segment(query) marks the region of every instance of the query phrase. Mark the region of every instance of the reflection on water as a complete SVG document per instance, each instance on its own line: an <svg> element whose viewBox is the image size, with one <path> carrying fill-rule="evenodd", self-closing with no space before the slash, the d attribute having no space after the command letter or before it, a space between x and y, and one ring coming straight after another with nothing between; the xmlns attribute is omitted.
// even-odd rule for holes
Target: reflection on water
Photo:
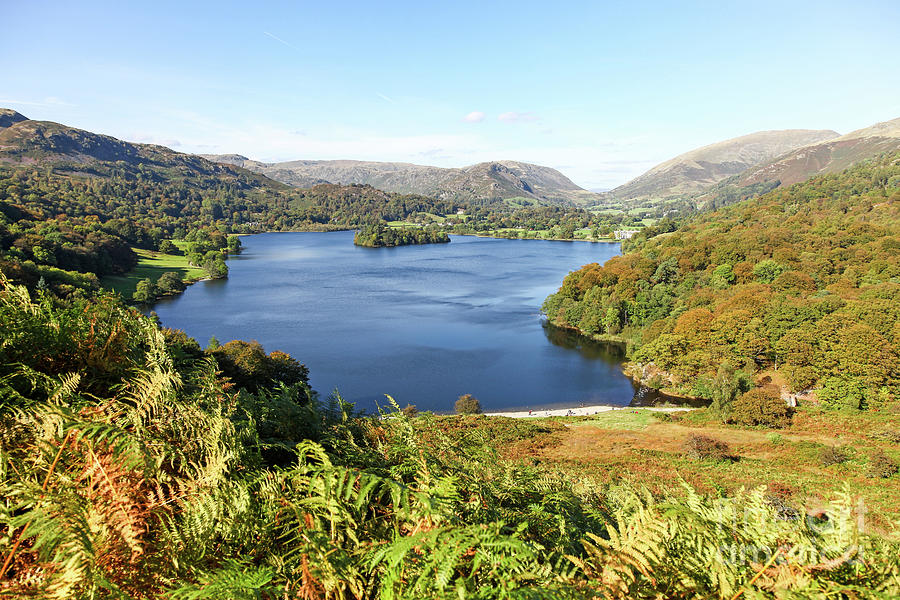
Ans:
<svg viewBox="0 0 900 600"><path fill-rule="evenodd" d="M545 321L543 327L546 338L554 345L578 352L582 356L591 360L598 360L608 364L618 366L626 359L625 344L618 342L593 340L573 330L557 327ZM633 397L629 406L640 407L658 406L670 404L699 407L706 406L707 402L703 400L686 399L665 394L658 390L644 386L632 379L631 383L634 391Z"/></svg>
<svg viewBox="0 0 900 600"><path fill-rule="evenodd" d="M582 356L591 360L599 360L611 365L620 365L625 358L625 349L621 343L595 341L573 330L561 328L544 321L543 328L546 337L553 345L576 351Z"/></svg>

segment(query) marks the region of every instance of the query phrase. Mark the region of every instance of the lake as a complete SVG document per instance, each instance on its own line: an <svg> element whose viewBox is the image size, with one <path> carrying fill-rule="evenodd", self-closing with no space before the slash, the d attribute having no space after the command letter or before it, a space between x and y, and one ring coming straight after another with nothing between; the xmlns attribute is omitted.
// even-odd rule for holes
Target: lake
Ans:
<svg viewBox="0 0 900 600"><path fill-rule="evenodd" d="M598 404L628 405L635 394L631 381L620 372L621 349L614 345L598 344L545 325L539 307L547 295L557 290L565 274L585 264L604 261L620 252L619 244L496 239L453 235L451 243L374 249L353 246L353 232L269 233L243 237L244 253L229 260L230 278L193 284L182 294L153 306L165 326L182 329L204 345L214 335L222 344L232 339L257 340L269 351L284 350L309 367L311 385L324 396L335 389L360 408L371 409L389 393L400 405L413 404L423 411L450 412L457 397L468 392L478 397L484 410L530 409Z"/></svg>

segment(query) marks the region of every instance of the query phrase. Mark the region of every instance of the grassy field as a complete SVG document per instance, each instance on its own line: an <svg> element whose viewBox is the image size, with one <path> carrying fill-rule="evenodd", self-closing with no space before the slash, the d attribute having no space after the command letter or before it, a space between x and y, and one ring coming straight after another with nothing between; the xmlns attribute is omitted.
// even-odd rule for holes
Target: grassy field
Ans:
<svg viewBox="0 0 900 600"><path fill-rule="evenodd" d="M206 272L202 269L190 265L187 258L188 257L164 254L157 252L140 249L133 249L139 255L139 262L136 268L126 275L113 277L112 276L101 279L101 285L120 294L126 299L131 298L138 282L143 279L148 278L155 281L165 272L178 272L186 282L193 282L206 276Z"/></svg>
<svg viewBox="0 0 900 600"><path fill-rule="evenodd" d="M575 477L587 477L609 485L629 483L656 493L678 491L682 481L705 493L729 495L739 488L766 485L773 500L812 511L848 486L852 495L865 503L868 525L884 532L900 517L900 474L887 478L872 478L867 474L874 453L880 451L900 461L900 414L866 412L853 415L802 407L789 428L777 430L722 425L703 409L672 415L638 409L606 412L588 417L558 417L539 419L511 419L500 417L438 417L458 421L442 427L451 431L462 428L472 435L481 430L487 443L493 444L501 456L571 473ZM729 444L732 460L694 460L685 454L685 443L692 434L708 435ZM844 453L847 460L836 465L823 462L823 453L834 446Z"/></svg>

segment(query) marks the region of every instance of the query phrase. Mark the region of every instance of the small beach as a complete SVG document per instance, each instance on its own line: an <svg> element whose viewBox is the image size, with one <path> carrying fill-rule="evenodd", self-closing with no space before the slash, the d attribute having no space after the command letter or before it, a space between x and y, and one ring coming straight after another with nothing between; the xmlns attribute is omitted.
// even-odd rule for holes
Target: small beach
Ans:
<svg viewBox="0 0 900 600"><path fill-rule="evenodd" d="M500 416L514 418L539 418L563 416L588 416L604 412L617 411L630 411L645 410L657 412L678 412L694 410L692 407L620 407L605 405L595 405L582 407L568 408L513 411L491 412L483 413L487 416Z"/></svg>

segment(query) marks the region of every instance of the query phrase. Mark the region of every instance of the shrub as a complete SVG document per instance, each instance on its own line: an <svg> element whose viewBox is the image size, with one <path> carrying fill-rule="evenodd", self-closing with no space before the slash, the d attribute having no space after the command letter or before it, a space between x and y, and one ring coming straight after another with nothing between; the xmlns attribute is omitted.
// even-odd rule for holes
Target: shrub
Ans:
<svg viewBox="0 0 900 600"><path fill-rule="evenodd" d="M820 457L820 461L823 466L829 466L837 464L841 464L847 461L849 457L843 449L838 447L830 446L822 450Z"/></svg>
<svg viewBox="0 0 900 600"><path fill-rule="evenodd" d="M721 461L728 460L732 458L729 445L725 442L709 436L696 434L692 434L687 439L685 443L685 454L689 457L696 460L702 460L711 459L717 461Z"/></svg>
<svg viewBox="0 0 900 600"><path fill-rule="evenodd" d="M770 443L774 445L779 445L783 443L783 438L781 434L772 432L767 435L767 438Z"/></svg>
<svg viewBox="0 0 900 600"><path fill-rule="evenodd" d="M885 430L883 431L874 433L869 436L870 437L877 440L882 440L897 444L900 444L900 430Z"/></svg>
<svg viewBox="0 0 900 600"><path fill-rule="evenodd" d="M482 414L482 409L479 400L470 394L464 394L455 402L455 412L458 414Z"/></svg>
<svg viewBox="0 0 900 600"><path fill-rule="evenodd" d="M659 390L665 386L667 382L665 378L660 374L654 374L646 383L647 387L654 390Z"/></svg>
<svg viewBox="0 0 900 600"><path fill-rule="evenodd" d="M792 414L792 409L788 407L777 391L765 388L755 388L741 395L734 403L732 409L731 420L736 423L749 426L760 425L773 428L782 428L790 425Z"/></svg>
<svg viewBox="0 0 900 600"><path fill-rule="evenodd" d="M401 411L403 415L409 418L415 417L418 413L417 407L415 405L407 404Z"/></svg>
<svg viewBox="0 0 900 600"><path fill-rule="evenodd" d="M869 464L866 475L870 478L887 478L891 477L898 472L898 464L880 449L870 456Z"/></svg>

